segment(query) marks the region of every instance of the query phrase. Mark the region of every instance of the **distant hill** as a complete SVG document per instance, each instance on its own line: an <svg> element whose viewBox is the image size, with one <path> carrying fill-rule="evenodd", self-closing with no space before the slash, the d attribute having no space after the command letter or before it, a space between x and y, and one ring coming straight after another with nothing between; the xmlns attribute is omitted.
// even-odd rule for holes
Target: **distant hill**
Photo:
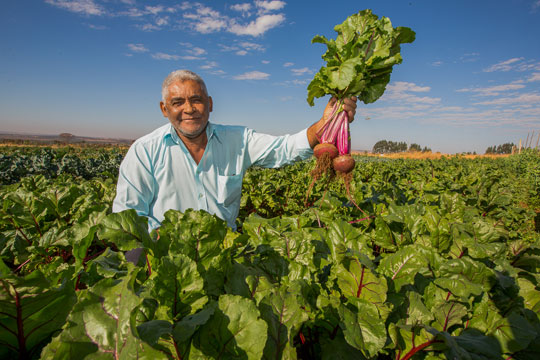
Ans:
<svg viewBox="0 0 540 360"><path fill-rule="evenodd" d="M131 139L111 138L102 138L78 136L68 133L64 133L56 135L30 134L0 132L0 142L3 143L30 144L83 144L85 143L89 144L118 145L129 145L135 140Z"/></svg>

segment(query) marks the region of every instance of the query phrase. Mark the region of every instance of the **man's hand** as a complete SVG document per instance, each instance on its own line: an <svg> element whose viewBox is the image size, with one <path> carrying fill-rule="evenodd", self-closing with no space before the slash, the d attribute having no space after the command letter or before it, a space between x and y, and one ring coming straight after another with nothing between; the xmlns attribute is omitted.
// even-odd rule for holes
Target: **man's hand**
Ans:
<svg viewBox="0 0 540 360"><path fill-rule="evenodd" d="M327 104L323 113L323 117L309 128L308 129L307 134L310 145L313 148L319 143L317 135L316 135L320 128L328 121L329 121L333 113L333 108L337 100L335 97L332 97ZM357 96L352 97L348 98L344 98L343 109L347 112L349 123L353 122L356 111L357 105Z"/></svg>
<svg viewBox="0 0 540 360"><path fill-rule="evenodd" d="M356 95L351 97L344 99L343 108L347 112L349 123L354 122L354 116L356 112L357 104L356 105L357 99ZM323 113L323 120L324 120L323 124L330 119L331 115L332 117L333 108L337 100L335 97L332 97L327 104Z"/></svg>

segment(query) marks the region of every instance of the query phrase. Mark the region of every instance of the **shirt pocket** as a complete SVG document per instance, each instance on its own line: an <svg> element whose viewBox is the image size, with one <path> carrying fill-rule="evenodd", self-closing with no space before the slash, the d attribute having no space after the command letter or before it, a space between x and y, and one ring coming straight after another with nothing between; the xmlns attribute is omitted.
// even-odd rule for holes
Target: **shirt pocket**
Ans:
<svg viewBox="0 0 540 360"><path fill-rule="evenodd" d="M237 175L228 176L222 175L218 175L217 182L218 187L217 192L217 201L227 207L236 201L240 200L242 185L242 181L243 177L241 173Z"/></svg>

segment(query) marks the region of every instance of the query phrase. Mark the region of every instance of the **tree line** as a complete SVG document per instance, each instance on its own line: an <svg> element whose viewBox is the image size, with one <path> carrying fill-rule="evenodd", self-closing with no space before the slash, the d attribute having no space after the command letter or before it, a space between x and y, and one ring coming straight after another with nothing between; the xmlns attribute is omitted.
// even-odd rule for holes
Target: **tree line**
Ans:
<svg viewBox="0 0 540 360"><path fill-rule="evenodd" d="M486 149L485 154L512 154L512 149L516 146L512 143L506 143L501 145L495 146L491 146Z"/></svg>
<svg viewBox="0 0 540 360"><path fill-rule="evenodd" d="M410 151L425 152L431 152L431 149L427 147L422 148L419 144L413 143L409 145L404 142L397 142L384 140L380 140L373 146L372 153L383 153L381 154L389 153L393 153Z"/></svg>

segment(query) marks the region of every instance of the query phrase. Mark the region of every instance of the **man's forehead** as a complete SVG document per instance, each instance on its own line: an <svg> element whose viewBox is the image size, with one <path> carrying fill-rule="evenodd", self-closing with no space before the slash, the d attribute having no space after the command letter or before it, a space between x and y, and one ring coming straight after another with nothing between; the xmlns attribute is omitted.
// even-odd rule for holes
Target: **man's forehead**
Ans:
<svg viewBox="0 0 540 360"><path fill-rule="evenodd" d="M168 86L169 94L172 97L183 97L204 96L204 93L199 83L195 81L191 80L186 80L182 81L176 81L172 83Z"/></svg>

